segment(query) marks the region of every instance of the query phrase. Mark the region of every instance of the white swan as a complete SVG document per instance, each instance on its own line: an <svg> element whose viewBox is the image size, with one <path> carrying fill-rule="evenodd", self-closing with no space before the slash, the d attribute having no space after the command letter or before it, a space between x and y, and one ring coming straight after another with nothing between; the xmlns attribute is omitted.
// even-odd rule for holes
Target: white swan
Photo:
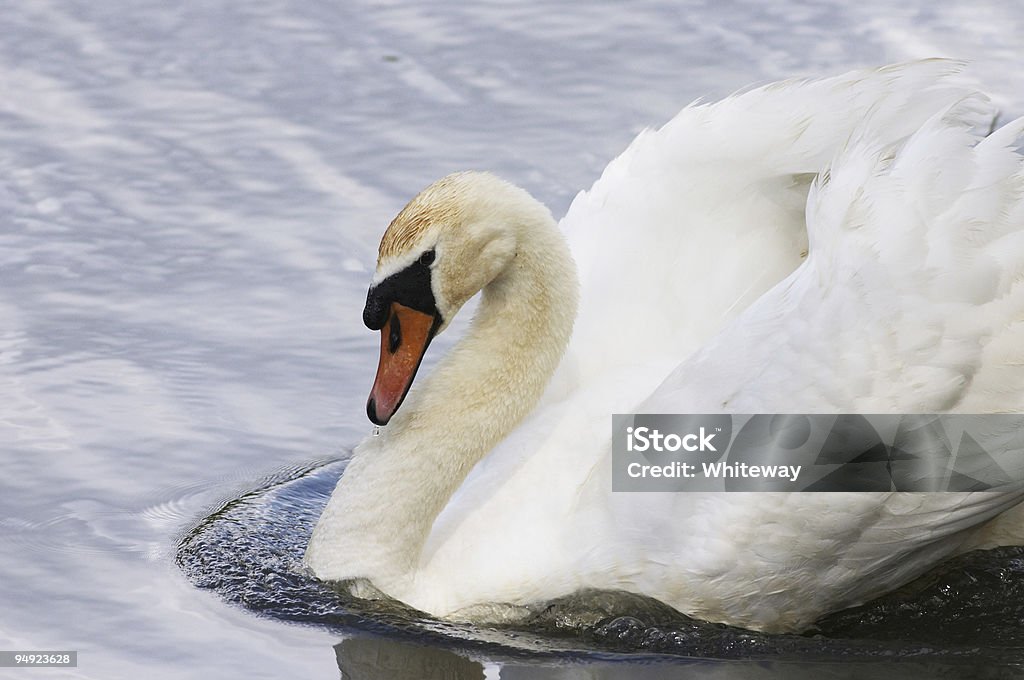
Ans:
<svg viewBox="0 0 1024 680"><path fill-rule="evenodd" d="M310 539L305 563L324 580L364 579L399 600L436 615L477 620L497 618L588 586L645 593L701 618L772 631L801 629L820 615L895 588L966 544L974 528L1020 501L1020 494L611 494L608 415L617 412L1024 412L1024 188L1021 157L1010 148L1024 124L1018 119L979 143L966 124L987 114L984 102L951 82L955 64L934 60L815 81L791 81L753 90L712 105L690 106L658 132L644 132L571 207L559 230L547 210L523 191L484 173L453 174L423 191L397 216L385 233L364 316L368 326L382 329L381 359L368 407L370 418L388 426L360 443ZM431 374L409 389L426 346L471 296L483 290L472 328ZM811 179L832 161L829 180L819 179L807 199Z"/></svg>

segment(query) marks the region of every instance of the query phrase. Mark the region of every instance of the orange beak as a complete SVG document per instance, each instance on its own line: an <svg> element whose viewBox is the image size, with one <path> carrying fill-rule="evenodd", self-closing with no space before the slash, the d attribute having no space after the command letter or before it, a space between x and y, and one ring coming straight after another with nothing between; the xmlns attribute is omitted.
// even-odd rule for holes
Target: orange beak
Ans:
<svg viewBox="0 0 1024 680"><path fill-rule="evenodd" d="M425 352L437 329L440 318L413 309L392 301L388 320L381 329L381 342L380 357L376 377L367 404L367 413L370 420L377 425L386 425L402 403L414 379Z"/></svg>

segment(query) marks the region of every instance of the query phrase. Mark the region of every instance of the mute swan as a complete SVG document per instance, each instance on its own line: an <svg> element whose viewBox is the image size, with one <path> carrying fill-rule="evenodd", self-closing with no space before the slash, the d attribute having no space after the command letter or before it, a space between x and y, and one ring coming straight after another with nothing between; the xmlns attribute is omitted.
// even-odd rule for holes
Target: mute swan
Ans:
<svg viewBox="0 0 1024 680"><path fill-rule="evenodd" d="M370 420L387 426L358 445L310 540L304 562L322 580L353 580L438 616L480 621L518 615L522 608L588 587L647 593L692 616L768 631L798 630L829 611L856 604L910 580L966 543L972 529L1021 501L1020 493L869 494L610 493L609 414L616 412L985 412L1024 409L1024 245L1024 171L1012 146L1024 123L1018 119L980 142L967 125L990 114L984 102L953 82L954 63L930 60L814 81L788 81L749 91L710 105L692 105L657 132L644 132L571 207L559 228L547 210L524 191L483 172L453 174L422 191L392 222L382 240L363 320L381 333L380 363L367 408ZM470 330L433 371L410 388L428 343L478 290L483 296Z"/></svg>

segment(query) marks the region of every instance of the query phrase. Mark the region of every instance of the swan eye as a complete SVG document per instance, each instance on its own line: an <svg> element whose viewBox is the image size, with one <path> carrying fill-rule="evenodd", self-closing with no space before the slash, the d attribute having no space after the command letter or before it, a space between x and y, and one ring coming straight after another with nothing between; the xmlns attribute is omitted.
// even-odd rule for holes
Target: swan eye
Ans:
<svg viewBox="0 0 1024 680"><path fill-rule="evenodd" d="M421 254L419 258L419 264L426 266L430 266L435 260L435 251L433 248Z"/></svg>

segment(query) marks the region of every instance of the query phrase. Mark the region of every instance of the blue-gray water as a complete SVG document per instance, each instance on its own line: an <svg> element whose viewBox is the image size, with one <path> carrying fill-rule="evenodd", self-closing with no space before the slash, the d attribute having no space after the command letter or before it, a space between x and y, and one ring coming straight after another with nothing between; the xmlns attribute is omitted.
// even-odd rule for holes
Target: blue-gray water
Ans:
<svg viewBox="0 0 1024 680"><path fill-rule="evenodd" d="M362 638L320 626L288 624L246 610L190 583L174 561L177 543L208 512L281 474L341 455L368 431L362 408L375 365L376 339L359 322L377 237L392 215L423 185L454 169L490 169L526 187L560 214L640 128L659 124L696 96L718 96L749 83L940 54L976 60L976 72L1008 115L1024 115L1024 72L1019 65L1024 10L997 0L959 7L920 0L901 2L644 2L579 6L577 2L438 3L295 0L185 3L35 0L0 4L0 546L0 649L78 649L78 671L32 671L41 678L338 677L339 657L369 678L374 664L436 662L400 646L409 640ZM489 656L485 649L473 662L492 678L541 677L761 677L780 668L734 661L605 668L592 660ZM834 661L826 672L845 673L849 666Z"/></svg>

